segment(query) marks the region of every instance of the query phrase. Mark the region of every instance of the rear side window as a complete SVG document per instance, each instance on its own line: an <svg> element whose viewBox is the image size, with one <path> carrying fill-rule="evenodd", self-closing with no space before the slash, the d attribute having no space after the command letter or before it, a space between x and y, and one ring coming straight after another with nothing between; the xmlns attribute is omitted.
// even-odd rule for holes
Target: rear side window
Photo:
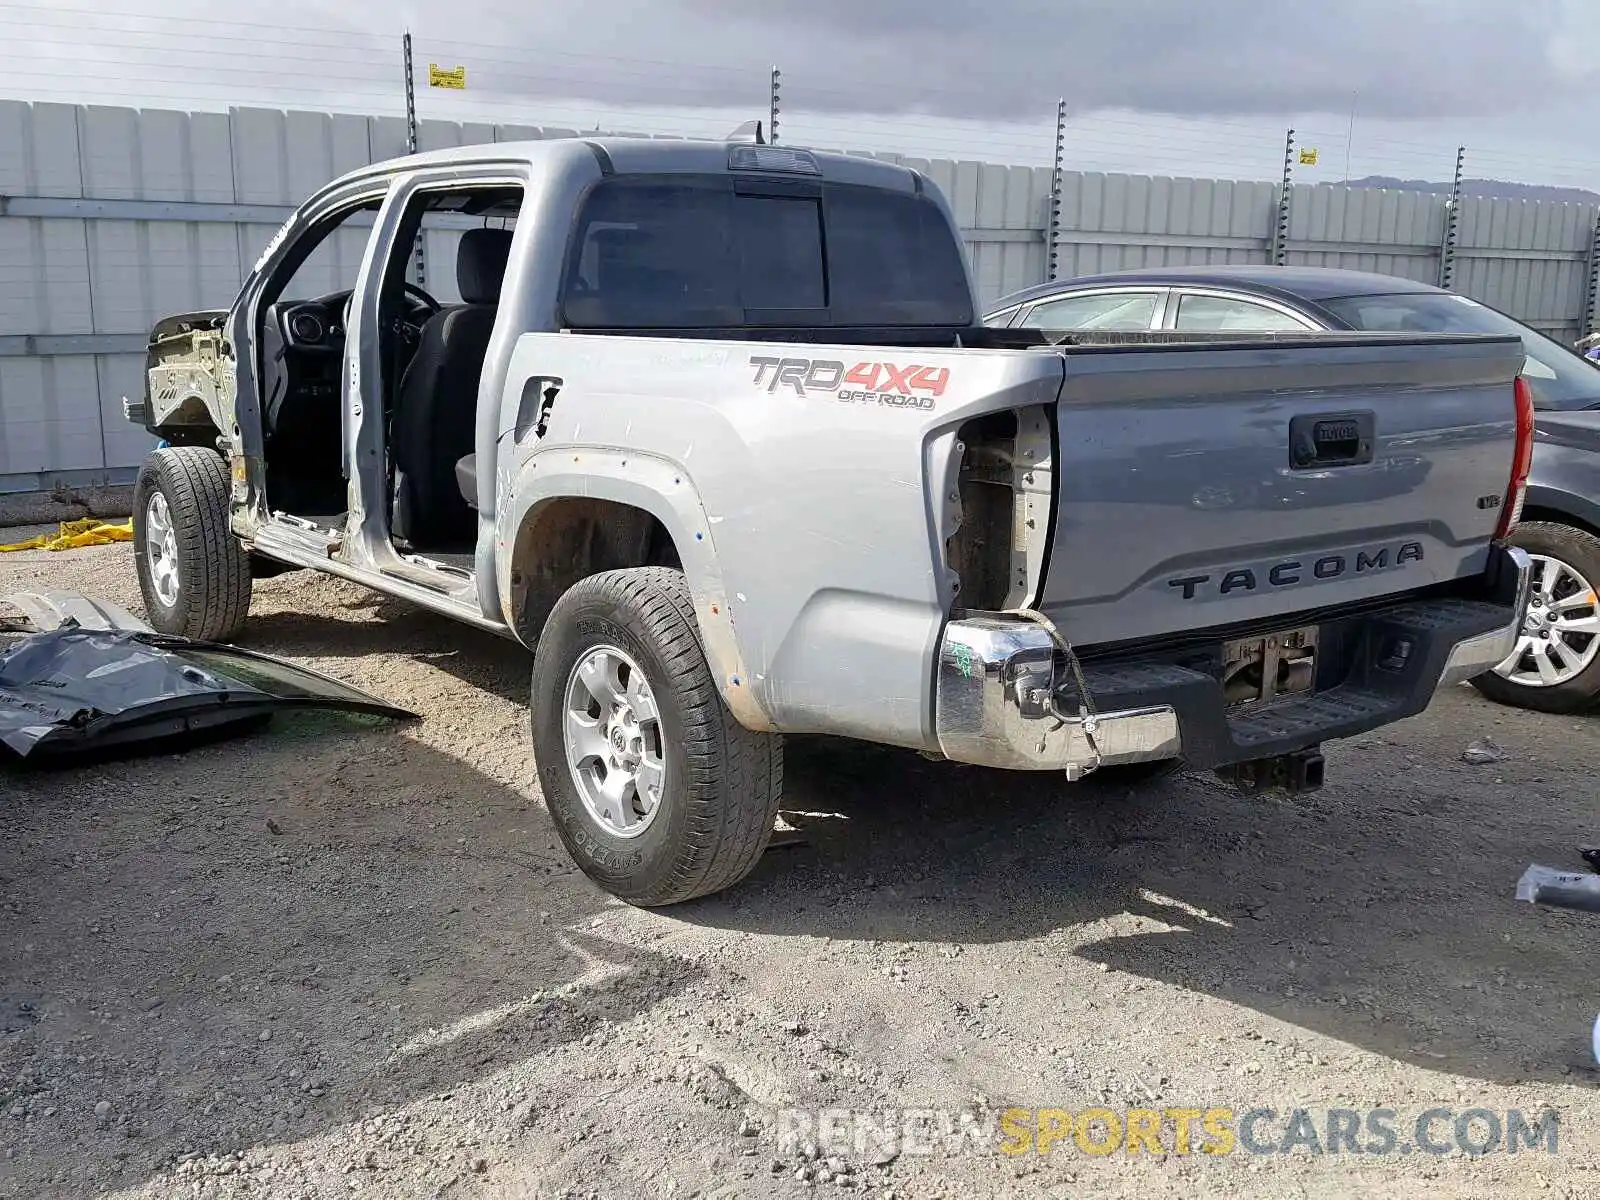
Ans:
<svg viewBox="0 0 1600 1200"><path fill-rule="evenodd" d="M1269 332L1306 330L1310 325L1275 309L1238 298L1196 294L1184 294L1179 299L1175 329L1202 332Z"/></svg>
<svg viewBox="0 0 1600 1200"><path fill-rule="evenodd" d="M937 207L924 197L851 186L718 176L696 176L612 178L594 189L584 204L570 251L562 298L565 324L573 328L681 329L751 325L929 325L970 326L973 316L962 252Z"/></svg>
<svg viewBox="0 0 1600 1200"><path fill-rule="evenodd" d="M1154 320L1159 296L1154 292L1133 293L1122 292L1080 295L1039 303L1029 310L1020 323L1020 327L1052 330L1136 332L1149 331Z"/></svg>

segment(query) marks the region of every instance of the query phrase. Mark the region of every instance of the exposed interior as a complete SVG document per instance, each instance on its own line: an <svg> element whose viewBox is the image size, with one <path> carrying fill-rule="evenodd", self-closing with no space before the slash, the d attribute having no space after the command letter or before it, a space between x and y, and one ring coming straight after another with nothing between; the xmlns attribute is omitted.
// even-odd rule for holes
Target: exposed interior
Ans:
<svg viewBox="0 0 1600 1200"><path fill-rule="evenodd" d="M379 314L381 378L391 534L398 549L469 567L476 533L477 483L474 458L478 386L499 302L521 190L502 186L424 191L406 214L380 285ZM348 472L342 389L351 301L377 201L337 214L301 243L301 250L267 286L259 345L268 507L299 523L318 528L342 529L347 506ZM419 279L424 262L431 269L425 286Z"/></svg>
<svg viewBox="0 0 1600 1200"><path fill-rule="evenodd" d="M1001 610L1009 589L1012 564L1011 545L1016 498L1011 484L1017 428L1017 414L1005 409L967 422L960 430L961 453L957 490L960 514L958 529L947 545L948 563L957 576L955 602L962 608L978 610Z"/></svg>
<svg viewBox="0 0 1600 1200"><path fill-rule="evenodd" d="M946 561L956 577L954 603L960 610L1001 611L1028 605L1043 577L1050 535L1049 516L1052 506L1053 470L1052 418L1044 407L992 412L968 421L958 430L959 462L955 496L955 531L946 544Z"/></svg>

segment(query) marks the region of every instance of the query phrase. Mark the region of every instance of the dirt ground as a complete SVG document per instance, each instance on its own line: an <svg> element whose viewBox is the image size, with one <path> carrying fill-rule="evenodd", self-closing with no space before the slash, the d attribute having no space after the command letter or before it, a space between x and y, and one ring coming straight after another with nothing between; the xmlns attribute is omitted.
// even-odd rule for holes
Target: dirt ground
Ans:
<svg viewBox="0 0 1600 1200"><path fill-rule="evenodd" d="M528 750L524 696L530 659L520 647L335 581L298 573L259 583L245 644L312 664L422 714L407 726L329 717L282 719L255 737L173 756L49 772L0 771L0 1196L255 1197L1262 1195L1596 1196L1600 1191L1595 1072L1587 1043L1597 1007L1596 920L1515 903L1512 887L1528 861L1576 867L1575 846L1596 836L1600 723L1506 711L1455 688L1420 719L1329 749L1328 787L1297 800L1240 797L1206 775L1094 786L939 765L909 754L829 742L789 743L784 835L750 880L728 894L661 912L614 903L569 865L542 808ZM829 1155L785 1109L923 1109L987 1120L1007 1107L1396 1109L1400 1130L1427 1108L1557 1111L1558 1148L1482 1154L1086 1154L1068 1138L1043 1157L941 1143ZM0 594L31 583L91 592L138 607L129 548L0 555ZM1507 751L1502 762L1467 764L1462 749L1487 735Z"/></svg>

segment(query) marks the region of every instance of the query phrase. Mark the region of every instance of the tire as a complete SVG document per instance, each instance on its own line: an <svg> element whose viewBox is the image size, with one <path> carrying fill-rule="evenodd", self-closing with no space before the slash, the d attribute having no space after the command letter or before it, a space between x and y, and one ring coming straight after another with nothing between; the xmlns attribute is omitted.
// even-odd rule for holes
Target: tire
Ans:
<svg viewBox="0 0 1600 1200"><path fill-rule="evenodd" d="M1550 655L1545 656L1557 670L1560 681L1542 686L1512 678L1508 664L1516 663L1526 681L1535 676L1536 659L1520 656L1470 681L1483 695L1501 704L1550 713L1569 714L1589 708L1600 694L1600 634L1559 633L1559 627L1547 638L1537 639L1545 646L1558 639L1583 667L1571 675L1572 665ZM1536 521L1517 526L1510 541L1534 557L1535 583L1529 614L1537 623L1549 609L1538 601L1550 599L1539 594L1554 570L1557 579L1555 600L1578 600L1600 585L1600 539L1584 530L1554 522ZM1600 606L1580 603L1562 614L1563 621L1600 619ZM1532 645L1533 640L1526 636L1519 643L1519 652Z"/></svg>
<svg viewBox="0 0 1600 1200"><path fill-rule="evenodd" d="M724 705L700 643L693 604L683 573L662 566L605 572L580 581L555 604L536 646L531 689L531 724L539 781L557 832L577 865L602 888L628 903L648 908L678 903L720 891L743 879L755 867L771 835L782 789L782 738L741 728ZM622 802L605 817L595 796L599 774L610 781L634 779L632 800L621 782ZM635 681L635 666L644 682L619 708L615 698ZM570 744L603 751L580 761L578 749L569 756L569 732L580 738ZM633 755L616 737L621 730L632 736ZM606 706L595 698L598 691L613 698ZM657 798L650 805L642 798L648 790ZM591 708L576 725L576 712ZM659 790L646 784L659 778Z"/></svg>
<svg viewBox="0 0 1600 1200"><path fill-rule="evenodd" d="M229 529L229 476L225 461L213 450L203 447L162 447L149 455L138 473L133 502L134 554L140 587L149 623L159 632L214 642L228 641L239 634L247 618L251 589L250 557Z"/></svg>

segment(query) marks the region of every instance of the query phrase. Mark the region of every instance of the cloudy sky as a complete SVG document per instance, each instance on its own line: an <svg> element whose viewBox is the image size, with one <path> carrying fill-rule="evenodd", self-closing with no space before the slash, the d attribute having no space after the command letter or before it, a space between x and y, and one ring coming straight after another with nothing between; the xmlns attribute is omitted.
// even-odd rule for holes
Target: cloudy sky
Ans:
<svg viewBox="0 0 1600 1200"><path fill-rule="evenodd" d="M394 4L379 0L159 3L148 0L0 0L0 37L9 65L0 87L9 96L194 108L243 103L400 112L399 33L412 28L420 72L431 62L468 68L467 91L420 88L422 115L719 136L745 118L766 115L768 67L782 67L786 141L1042 164L1052 155L1055 100L1064 96L1071 113L1065 149L1069 168L1270 178L1281 168L1284 129L1320 151L1320 162L1299 177L1332 180L1371 173L1449 179L1457 145L1468 145L1467 174L1600 187L1600 158L1592 126L1600 75L1592 39L1597 0L873 0L589 0L585 5L479 0Z"/></svg>

